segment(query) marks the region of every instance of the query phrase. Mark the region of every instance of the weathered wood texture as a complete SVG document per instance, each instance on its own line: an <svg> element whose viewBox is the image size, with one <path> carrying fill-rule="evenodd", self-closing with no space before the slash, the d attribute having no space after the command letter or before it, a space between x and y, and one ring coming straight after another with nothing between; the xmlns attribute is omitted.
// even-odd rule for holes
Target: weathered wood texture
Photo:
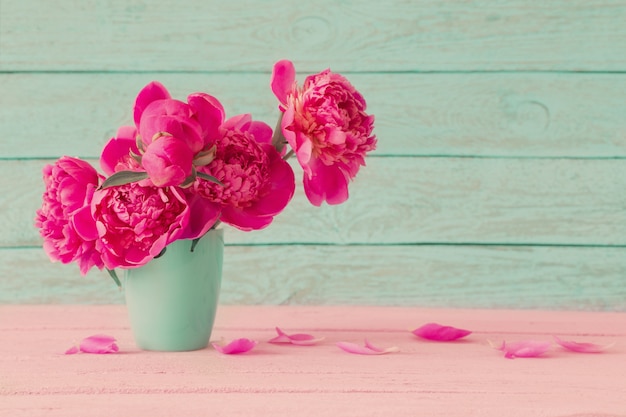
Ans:
<svg viewBox="0 0 626 417"><path fill-rule="evenodd" d="M330 0L317 1L314 7L303 6L300 0L232 1L189 1L178 3L117 0L107 2L68 0L58 2L3 0L0 19L2 60L0 71L77 71L266 71L275 60L287 57L299 62L306 71L318 71L320 64L329 65L338 71L393 71L562 70L608 71L623 70L626 65L626 28L623 24L626 6L622 0L555 0L539 4L532 0L493 1L439 0L342 1Z"/></svg>
<svg viewBox="0 0 626 417"><path fill-rule="evenodd" d="M315 208L309 205L300 189L291 204L269 229L249 234L228 229L223 303L365 304L606 310L626 309L626 162L626 0L488 1L322 1L313 10L296 1L191 1L176 4L130 1L89 2L62 0L53 2L0 0L0 302L106 303L124 301L102 273L80 279L75 267L48 264L32 221L43 189L41 167L63 154L88 158L94 164L102 146L121 124L130 124L134 96L144 84L156 78L181 99L193 91L207 91L221 99L229 115L247 112L273 126L279 111L268 86L272 63L279 58L293 59L301 77L328 67L345 73L365 96L375 117L379 146L351 187L351 198L344 206Z"/></svg>
<svg viewBox="0 0 626 417"><path fill-rule="evenodd" d="M366 304L438 307L443 305L461 308L520 308L599 310L626 310L626 291L623 280L626 270L626 248L584 248L445 245L357 246L284 245L278 246L235 246L225 247L224 276L220 298L222 304ZM46 256L40 248L0 250L0 303L20 303L115 304L124 302L124 294L120 292L106 273L92 272L86 277L80 277L76 265L49 264Z"/></svg>
<svg viewBox="0 0 626 417"><path fill-rule="evenodd" d="M350 199L342 205L317 208L309 204L300 185L292 202L267 229L250 233L229 228L226 234L227 242L237 244L399 244L450 243L572 245L626 245L626 192L626 160L569 159L419 158L412 157L392 158L371 158L352 184ZM19 160L3 162L7 169L0 191L3 197L0 208L5 215L0 221L0 247L32 246L40 243L38 232L33 226L34 213L40 204L43 187L40 171L46 160Z"/></svg>
<svg viewBox="0 0 626 417"><path fill-rule="evenodd" d="M368 100L368 109L377 117L376 132L380 139L376 155L383 156L504 156L527 157L626 157L626 77L621 74L504 73L448 74L367 74L350 74L350 79ZM0 157L8 158L56 156L60 154L98 156L102 147L118 127L132 122L132 107L136 93L153 78L163 82L177 98L183 99L192 91L207 91L222 100L229 116L247 112L273 126L278 116L276 101L269 88L270 74L163 74L150 72L138 74L82 73L39 74L25 73L0 73L0 85L5 86L0 97L0 108L11 110L0 112L0 123L4 140L0 141ZM5 138L29 138L23 140Z"/></svg>

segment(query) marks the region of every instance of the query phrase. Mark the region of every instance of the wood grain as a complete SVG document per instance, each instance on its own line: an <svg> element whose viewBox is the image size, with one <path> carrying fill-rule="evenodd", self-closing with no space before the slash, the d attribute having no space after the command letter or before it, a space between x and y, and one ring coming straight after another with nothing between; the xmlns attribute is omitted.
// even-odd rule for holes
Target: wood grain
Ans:
<svg viewBox="0 0 626 417"><path fill-rule="evenodd" d="M470 308L503 308L614 311L626 311L626 248L471 246L229 246L225 248L223 283L220 304L282 304L299 305L344 304ZM0 248L0 303L93 304L124 303L123 295L106 273L94 270L86 277L81 277L75 265L50 264L41 248L14 250Z"/></svg>
<svg viewBox="0 0 626 417"><path fill-rule="evenodd" d="M174 415L197 416L207 415L228 417L292 415L307 417L334 415L368 417L426 415L436 417L531 417L624 417L626 315L614 313L407 308L302 306L220 306L212 339L216 341L245 337L259 341L255 349L243 355L221 355L212 348L183 353L139 351L134 343L124 306L0 306L0 328L4 343L0 344L0 367L3 377L0 387L0 416L82 417L128 415L163 417ZM554 346L541 358L507 360L487 342L533 340L552 341L553 334L571 340L614 345L603 354L577 354ZM434 343L416 339L408 330L434 320L474 331L465 340L451 343ZM120 353L105 355L61 355L72 343L99 331L117 337ZM364 337L380 347L397 346L401 352L377 357L347 354L335 346L340 340L362 344ZM291 333L302 332L326 338L315 346L289 346L266 343L277 334L274 329L277 325Z"/></svg>
<svg viewBox="0 0 626 417"><path fill-rule="evenodd" d="M316 208L307 201L299 184L301 174L300 167L296 168L298 186L295 198L267 229L250 233L229 230L227 241L236 244L387 244L456 243L571 245L626 245L626 213L623 209L626 204L626 160L433 158L406 158L370 158L351 186L351 197L344 205ZM12 247L40 245L39 233L33 226L34 213L40 205L43 186L40 173L45 160L0 161L4 175L0 184L0 211L6 214L0 218L0 247Z"/></svg>
<svg viewBox="0 0 626 417"><path fill-rule="evenodd" d="M375 115L379 147L351 187L351 198L342 207L310 207L299 187L291 206L266 230L247 234L229 228L223 301L227 303L274 304L365 304L485 307L551 308L626 311L624 250L626 240L626 0L556 0L540 4L531 0L319 1L313 9L296 0L231 1L195 0L175 4L134 0L98 2L60 1L2 1L0 12L0 302L119 303L124 298L102 273L79 278L75 266L49 265L32 221L43 190L41 167L63 154L94 159L119 126L130 123L134 96L150 80L161 80L178 99L194 91L206 91L221 99L229 116L247 112L273 126L279 110L268 86L272 64L283 57L294 60L301 81L305 75L329 67L346 75L368 100L368 110Z"/></svg>
<svg viewBox="0 0 626 417"><path fill-rule="evenodd" d="M377 155L387 156L410 155L553 157L626 157L626 74L486 74L350 74L349 78L368 100L368 110L376 116L376 133L379 139ZM106 74L16 74L0 74L0 85L7 85L0 97L0 132L4 138L0 143L0 158L52 157L66 154L96 157L118 126L132 124L132 106L137 92L152 79L162 81L177 98L183 99L193 91L207 91L223 101L228 116L247 112L273 127L278 116L277 103L270 90L268 74Z"/></svg>
<svg viewBox="0 0 626 417"><path fill-rule="evenodd" d="M256 3L236 1L191 1L175 7L168 3L148 3L138 0L119 0L97 3L74 0L38 2L35 8L31 2L6 1L2 3L0 47L0 71L242 71L268 71L275 60L287 57L295 61L300 68L313 72L329 65L339 71L442 71L513 70L622 71L626 68L626 28L623 24L626 13L624 0L556 0L539 4L532 0L496 1L484 0L470 2L459 0L441 2L436 0L371 2L322 0L313 8L303 7L298 0L268 0Z"/></svg>

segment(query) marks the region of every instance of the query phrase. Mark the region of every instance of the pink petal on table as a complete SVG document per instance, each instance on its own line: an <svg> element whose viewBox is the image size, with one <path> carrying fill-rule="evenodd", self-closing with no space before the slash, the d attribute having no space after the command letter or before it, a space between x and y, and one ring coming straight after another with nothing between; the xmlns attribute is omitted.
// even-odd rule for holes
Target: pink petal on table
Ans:
<svg viewBox="0 0 626 417"><path fill-rule="evenodd" d="M75 354L79 352L79 350L78 346L75 345L68 349L65 353L66 355Z"/></svg>
<svg viewBox="0 0 626 417"><path fill-rule="evenodd" d="M471 331L448 326L440 325L436 323L428 323L412 331L413 334L424 339L436 341L453 341L467 336L472 333Z"/></svg>
<svg viewBox="0 0 626 417"><path fill-rule="evenodd" d="M365 355L378 355L396 352L398 352L399 348L394 346L384 349L379 348L373 345L365 338L365 346L361 346L354 343L346 342L337 342L337 346L341 349L349 353Z"/></svg>
<svg viewBox="0 0 626 417"><path fill-rule="evenodd" d="M613 346L613 344L605 345L601 345L592 343L569 341L564 341L554 335L555 342L566 349L574 352L583 353L600 353Z"/></svg>
<svg viewBox="0 0 626 417"><path fill-rule="evenodd" d="M115 344L116 339L114 337L106 335L93 335L82 340L79 347L81 351L85 353L102 354L114 353L120 351L116 343Z"/></svg>
<svg viewBox="0 0 626 417"><path fill-rule="evenodd" d="M289 335L283 332L280 328L276 327L277 334L279 335L267 341L270 343L281 343L299 345L304 346L308 346L313 345L325 339L323 338L316 338L312 335L308 334L293 334Z"/></svg>
<svg viewBox="0 0 626 417"><path fill-rule="evenodd" d="M223 354L239 354L247 352L251 350L256 346L258 342L245 338L240 338L234 340L227 344L223 345L216 343L212 343L213 347L219 352Z"/></svg>
<svg viewBox="0 0 626 417"><path fill-rule="evenodd" d="M504 352L504 357L509 358L507 359L522 358L537 357L542 355L548 351L552 343L544 341L526 340L527 341L522 341L510 343L503 341L500 347L496 348Z"/></svg>

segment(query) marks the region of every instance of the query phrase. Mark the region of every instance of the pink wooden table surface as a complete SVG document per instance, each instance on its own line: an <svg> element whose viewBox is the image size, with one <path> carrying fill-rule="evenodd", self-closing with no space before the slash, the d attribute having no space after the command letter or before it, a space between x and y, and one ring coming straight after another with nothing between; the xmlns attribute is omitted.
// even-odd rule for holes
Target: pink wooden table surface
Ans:
<svg viewBox="0 0 626 417"><path fill-rule="evenodd" d="M261 342L253 351L243 355L223 355L210 348L196 352L170 353L139 351L134 345L124 306L0 306L0 416L259 416L264 415L327 416L508 416L595 417L626 416L626 313L606 313L466 310L442 310L411 308L357 307L220 306L213 339L247 337ZM544 357L508 360L487 343L530 339L551 340L554 334L566 339L616 345L601 354L571 353L555 345ZM469 329L475 332L462 342L440 343L417 340L408 330L432 321ZM62 354L73 343L98 332L116 336L121 353L108 355ZM310 347L274 345L266 342L275 335L275 325L289 332L305 332L326 338L320 345ZM345 353L334 345L339 341L362 342L366 337L380 347L398 346L401 352L380 356L362 356Z"/></svg>

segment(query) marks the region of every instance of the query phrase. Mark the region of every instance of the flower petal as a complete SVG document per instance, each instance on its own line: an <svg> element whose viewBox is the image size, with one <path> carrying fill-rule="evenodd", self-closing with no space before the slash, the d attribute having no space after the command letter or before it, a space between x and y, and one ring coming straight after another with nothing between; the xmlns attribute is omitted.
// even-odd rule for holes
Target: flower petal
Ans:
<svg viewBox="0 0 626 417"><path fill-rule="evenodd" d="M79 347L81 352L88 353L101 354L114 353L120 351L116 343L115 344L116 339L114 337L106 335L93 335L82 340Z"/></svg>
<svg viewBox="0 0 626 417"><path fill-rule="evenodd" d="M246 114L241 114L231 117L227 119L221 124L221 128L225 130L232 130L247 131L252 121L252 115L248 113L244 113Z"/></svg>
<svg viewBox="0 0 626 417"><path fill-rule="evenodd" d="M553 336L557 344L566 349L574 352L583 353L600 353L613 346L614 344L605 345L601 345L593 343L580 342L570 341L564 341L556 336Z"/></svg>
<svg viewBox="0 0 626 417"><path fill-rule="evenodd" d="M65 352L66 355L75 354L79 352L79 347L75 345L74 345Z"/></svg>
<svg viewBox="0 0 626 417"><path fill-rule="evenodd" d="M247 352L251 350L256 346L258 342L245 338L240 338L234 340L227 344L223 345L216 343L212 343L213 347L219 352L223 354L238 354Z"/></svg>
<svg viewBox="0 0 626 417"><path fill-rule="evenodd" d="M192 110L202 129L202 134L204 141L204 146L207 146L212 141L217 139L220 125L221 125L224 119L224 110L222 105L217 98L214 97L205 93L194 93L188 96L188 103L191 110Z"/></svg>
<svg viewBox="0 0 626 417"><path fill-rule="evenodd" d="M293 170L289 164L269 145L263 145L263 149L265 149L269 158L268 168L269 168L268 182L264 188L263 194L251 205L243 210L249 215L262 217L267 216L273 217L285 209L295 192L295 178Z"/></svg>
<svg viewBox="0 0 626 417"><path fill-rule="evenodd" d="M319 208L324 200L330 205L337 205L346 201L349 197L348 184L349 180L344 171L340 169L337 165L325 166L320 160L314 160L308 165L317 167L309 177L305 172L303 178L303 182L305 193L310 203ZM298 154L298 159L300 162L300 154Z"/></svg>
<svg viewBox="0 0 626 417"><path fill-rule="evenodd" d="M91 214L91 210L90 206L86 206L82 208L75 211L73 215L70 219L77 233L82 239L87 240L94 240L98 238L98 233L95 221Z"/></svg>
<svg viewBox="0 0 626 417"><path fill-rule="evenodd" d="M128 169L131 151L136 154L140 153L136 144L136 128L132 126L123 126L118 129L116 137L111 138L103 148L100 159L100 166L106 175L112 175L121 165L124 169Z"/></svg>
<svg viewBox="0 0 626 417"><path fill-rule="evenodd" d="M268 341L271 343L282 343L298 345L304 346L308 346L313 345L319 342L324 340L324 338L316 338L309 334L293 334L289 335L283 332L280 328L276 327L277 334L279 335Z"/></svg>
<svg viewBox="0 0 626 417"><path fill-rule="evenodd" d="M134 115L134 121L137 126L139 126L140 120L144 110L151 103L158 100L169 99L170 95L167 89L160 83L156 81L152 81L143 88L137 95L133 111Z"/></svg>
<svg viewBox="0 0 626 417"><path fill-rule="evenodd" d="M202 237L216 222L219 218L220 214L220 208L217 204L205 199L198 195L190 192L186 192L185 195L190 212L189 218L189 222L183 230L178 239L194 239Z"/></svg>
<svg viewBox="0 0 626 417"><path fill-rule="evenodd" d="M143 166L154 185L158 187L173 186L179 186L191 174L194 154L185 141L171 136L167 136L159 139L149 145L146 150L143 156L142 161Z"/></svg>
<svg viewBox="0 0 626 417"><path fill-rule="evenodd" d="M355 354L368 355L380 355L390 353L398 352L399 348L394 346L384 349L379 348L373 345L365 338L365 346L361 346L354 343L346 342L337 342L337 346L341 349L349 353Z"/></svg>
<svg viewBox="0 0 626 417"><path fill-rule="evenodd" d="M272 128L268 125L262 122L258 121L252 121L247 128L246 131L250 133L254 136L255 140L260 143L271 144L273 132Z"/></svg>
<svg viewBox="0 0 626 417"><path fill-rule="evenodd" d="M222 209L220 220L225 223L244 231L260 230L270 225L273 220L273 216L251 216L245 211L231 206L227 206Z"/></svg>
<svg viewBox="0 0 626 417"><path fill-rule="evenodd" d="M271 89L275 96L282 104L286 104L288 95L292 90L295 80L295 68L292 62L288 60L283 60L276 62L273 68L271 79Z"/></svg>
<svg viewBox="0 0 626 417"><path fill-rule="evenodd" d="M168 100L158 100L148 105L143 112L138 128L138 132L144 147L147 147L156 140L164 136L173 136L186 143L188 147L192 150L194 154L202 150L206 144L203 135L203 128L198 120L191 115L193 111L189 105L179 100L170 99Z"/></svg>
<svg viewBox="0 0 626 417"><path fill-rule="evenodd" d="M548 351L551 346L551 342L531 340L529 340L510 343L503 341L500 347L496 348L504 352L504 357L510 359L518 358L518 357L522 358L537 357L542 355Z"/></svg>
<svg viewBox="0 0 626 417"><path fill-rule="evenodd" d="M428 323L412 331L413 334L424 339L436 341L453 341L467 336L472 333L471 331L457 328L450 326L445 326L435 323Z"/></svg>

